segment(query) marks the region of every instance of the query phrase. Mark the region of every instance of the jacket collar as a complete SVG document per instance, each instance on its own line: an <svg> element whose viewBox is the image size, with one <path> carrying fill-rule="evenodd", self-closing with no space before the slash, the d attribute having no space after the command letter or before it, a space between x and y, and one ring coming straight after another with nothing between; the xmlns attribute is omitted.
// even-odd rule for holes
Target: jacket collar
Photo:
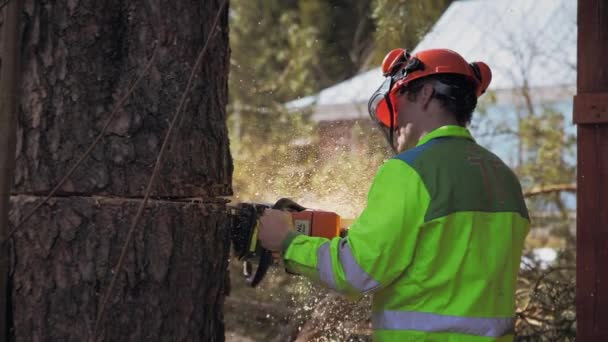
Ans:
<svg viewBox="0 0 608 342"><path fill-rule="evenodd" d="M447 125L438 128L424 135L419 141L416 146L422 145L428 142L433 139L444 137L448 137L463 138L469 139L475 141L467 128L461 126L455 125Z"/></svg>

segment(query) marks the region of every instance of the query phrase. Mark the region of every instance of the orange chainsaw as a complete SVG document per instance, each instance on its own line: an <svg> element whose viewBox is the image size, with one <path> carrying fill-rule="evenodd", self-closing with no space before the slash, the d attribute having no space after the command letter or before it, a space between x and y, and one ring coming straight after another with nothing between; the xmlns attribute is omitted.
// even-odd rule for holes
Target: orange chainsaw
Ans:
<svg viewBox="0 0 608 342"><path fill-rule="evenodd" d="M347 230L341 229L341 217L333 212L308 209L289 199L283 197L273 205L258 203L240 203L235 206L229 206L232 246L238 259L243 261L243 274L251 287L256 287L263 279L268 269L274 262L273 253L261 246L258 240L258 230L259 220L265 209L271 208L290 212L293 220L293 226L296 231L309 236L331 238L345 235ZM255 270L253 264L257 263Z"/></svg>

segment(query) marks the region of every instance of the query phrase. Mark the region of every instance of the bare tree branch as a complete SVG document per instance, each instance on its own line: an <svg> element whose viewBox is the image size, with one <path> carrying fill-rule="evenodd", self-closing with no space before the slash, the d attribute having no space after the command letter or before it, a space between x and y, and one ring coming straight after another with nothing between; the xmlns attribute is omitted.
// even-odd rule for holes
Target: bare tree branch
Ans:
<svg viewBox="0 0 608 342"><path fill-rule="evenodd" d="M569 184L561 184L547 185L534 187L524 191L524 197L530 197L538 195L551 193L556 192L576 192L577 188L575 183L571 183Z"/></svg>

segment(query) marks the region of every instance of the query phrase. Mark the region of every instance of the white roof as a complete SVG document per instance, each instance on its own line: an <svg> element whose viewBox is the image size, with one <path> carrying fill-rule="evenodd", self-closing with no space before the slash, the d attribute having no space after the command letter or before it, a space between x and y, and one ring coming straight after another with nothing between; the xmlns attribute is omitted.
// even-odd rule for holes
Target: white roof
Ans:
<svg viewBox="0 0 608 342"><path fill-rule="evenodd" d="M493 70L493 78L489 90L500 91L520 88L526 79L530 88L549 88L576 85L576 38L577 34L576 19L576 0L464 0L453 2L413 52L433 48L448 48L458 52L468 61L485 61ZM325 89L315 95L295 100L286 104L288 109L297 110L313 106L313 119L320 121L363 117L367 116L367 102L371 94L379 87L383 80L380 68L376 68Z"/></svg>

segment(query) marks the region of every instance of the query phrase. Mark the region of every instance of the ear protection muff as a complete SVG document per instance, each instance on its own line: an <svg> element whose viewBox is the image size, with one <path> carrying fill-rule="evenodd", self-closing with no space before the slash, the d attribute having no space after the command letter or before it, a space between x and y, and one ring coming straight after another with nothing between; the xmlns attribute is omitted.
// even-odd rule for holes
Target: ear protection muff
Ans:
<svg viewBox="0 0 608 342"><path fill-rule="evenodd" d="M469 64L472 70L475 77L479 83L476 92L476 94L478 97L485 93L492 79L492 73L490 67L486 63L477 61L478 62L473 62Z"/></svg>

